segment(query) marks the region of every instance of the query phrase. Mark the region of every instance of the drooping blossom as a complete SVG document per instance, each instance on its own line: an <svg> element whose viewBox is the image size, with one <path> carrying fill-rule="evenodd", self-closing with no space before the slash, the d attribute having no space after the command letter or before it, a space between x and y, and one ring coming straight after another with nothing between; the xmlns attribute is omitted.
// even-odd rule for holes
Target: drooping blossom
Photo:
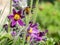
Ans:
<svg viewBox="0 0 60 45"><path fill-rule="evenodd" d="M19 0L13 0L13 7L17 8L15 9L20 9L19 2Z"/></svg>
<svg viewBox="0 0 60 45"><path fill-rule="evenodd" d="M4 24L3 27L4 28L7 33L8 31L8 24Z"/></svg>
<svg viewBox="0 0 60 45"><path fill-rule="evenodd" d="M13 10L13 14L11 14L7 17L11 20L11 26L15 26L17 23L17 21L20 26L24 26L25 25L23 21L22 22L22 18L24 18L24 16L22 14L22 10L16 11L14 8Z"/></svg>
<svg viewBox="0 0 60 45"><path fill-rule="evenodd" d="M13 6L19 8L23 8L23 10L26 6L27 8L27 0L13 0L14 4L13 2Z"/></svg>
<svg viewBox="0 0 60 45"><path fill-rule="evenodd" d="M18 2L20 0L13 0L14 3Z"/></svg>
<svg viewBox="0 0 60 45"><path fill-rule="evenodd" d="M27 35L26 40L29 41L34 41L32 40L37 41L41 41L45 38L42 37L45 36L46 32L40 32L38 29L38 25L39 24L35 23L36 24L30 23L30 25L27 30Z"/></svg>
<svg viewBox="0 0 60 45"><path fill-rule="evenodd" d="M16 36L16 31L12 31L11 34L12 36Z"/></svg>

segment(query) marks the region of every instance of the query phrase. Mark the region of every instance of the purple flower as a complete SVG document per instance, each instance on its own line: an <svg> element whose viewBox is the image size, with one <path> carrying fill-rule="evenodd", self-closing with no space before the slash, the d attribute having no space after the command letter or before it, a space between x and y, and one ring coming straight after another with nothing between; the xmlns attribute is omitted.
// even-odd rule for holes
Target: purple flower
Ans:
<svg viewBox="0 0 60 45"><path fill-rule="evenodd" d="M30 24L27 30L28 33L27 40L29 40L29 37L31 42L34 38L34 40L38 39L41 40L43 38L39 37L38 32L39 34L39 31L37 27L38 25L35 23L34 25L31 21Z"/></svg>
<svg viewBox="0 0 60 45"><path fill-rule="evenodd" d="M8 24L4 24L3 27L4 28L7 33L8 31Z"/></svg>
<svg viewBox="0 0 60 45"><path fill-rule="evenodd" d="M32 42L33 40L36 41L40 41L44 38L42 36L41 38L38 34L32 33L30 34L26 37L26 40Z"/></svg>
<svg viewBox="0 0 60 45"><path fill-rule="evenodd" d="M18 2L20 0L13 0L14 3Z"/></svg>
<svg viewBox="0 0 60 45"><path fill-rule="evenodd" d="M23 10L26 6L27 8L27 0L13 0L13 5L16 9L19 8L17 9L23 8Z"/></svg>
<svg viewBox="0 0 60 45"><path fill-rule="evenodd" d="M47 30L43 31L45 32L39 32L39 36L41 37L46 35L45 34L49 31Z"/></svg>
<svg viewBox="0 0 60 45"><path fill-rule="evenodd" d="M26 31L29 33L38 33L40 31L35 28L30 27L30 29Z"/></svg>
<svg viewBox="0 0 60 45"><path fill-rule="evenodd" d="M13 7L17 8L21 8L19 6L19 1L17 0L18 1L13 0Z"/></svg>
<svg viewBox="0 0 60 45"><path fill-rule="evenodd" d="M38 29L38 24L36 23L34 24L33 22L29 22L29 25L28 30L32 29L30 28Z"/></svg>
<svg viewBox="0 0 60 45"><path fill-rule="evenodd" d="M36 23L34 24L31 22L27 30L28 34L27 32L27 38L25 38L29 41L34 41L32 40L36 41L40 41L44 39L43 36L45 36L46 31L44 32L40 32L38 29L38 25Z"/></svg>
<svg viewBox="0 0 60 45"><path fill-rule="evenodd" d="M39 35L40 37L45 36L45 32L39 32Z"/></svg>
<svg viewBox="0 0 60 45"><path fill-rule="evenodd" d="M27 30L28 33L39 33L38 26L38 24L36 22L35 24L32 22L28 23L30 24Z"/></svg>
<svg viewBox="0 0 60 45"><path fill-rule="evenodd" d="M16 31L12 31L11 34L12 36L16 36Z"/></svg>
<svg viewBox="0 0 60 45"><path fill-rule="evenodd" d="M15 9L13 9L13 14L9 15L8 17L12 22L11 21L11 26L15 26L18 21L18 23L19 25L24 26L25 25L23 21L22 22L22 18L24 18L24 16L22 14L22 10L19 10L17 13Z"/></svg>
<svg viewBox="0 0 60 45"><path fill-rule="evenodd" d="M32 27L38 27L38 24L37 23L29 22L31 28Z"/></svg>

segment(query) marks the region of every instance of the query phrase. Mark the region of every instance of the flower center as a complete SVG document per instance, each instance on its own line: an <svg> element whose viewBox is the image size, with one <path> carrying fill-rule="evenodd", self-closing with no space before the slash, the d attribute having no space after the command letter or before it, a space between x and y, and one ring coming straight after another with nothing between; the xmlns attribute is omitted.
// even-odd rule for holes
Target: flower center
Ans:
<svg viewBox="0 0 60 45"><path fill-rule="evenodd" d="M27 32L32 33L32 32L33 31L31 27L30 30Z"/></svg>
<svg viewBox="0 0 60 45"><path fill-rule="evenodd" d="M19 20L21 18L19 14L15 14L14 18L15 20Z"/></svg>

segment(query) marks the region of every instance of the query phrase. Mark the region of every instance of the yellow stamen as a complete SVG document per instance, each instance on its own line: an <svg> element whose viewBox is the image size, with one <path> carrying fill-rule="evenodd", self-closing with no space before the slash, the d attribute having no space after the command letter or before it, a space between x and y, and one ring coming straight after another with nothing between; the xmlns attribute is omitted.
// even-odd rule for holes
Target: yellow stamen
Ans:
<svg viewBox="0 0 60 45"><path fill-rule="evenodd" d="M21 18L19 14L15 14L14 18L15 20L19 20Z"/></svg>
<svg viewBox="0 0 60 45"><path fill-rule="evenodd" d="M32 33L32 32L33 31L31 27L30 30L27 32Z"/></svg>

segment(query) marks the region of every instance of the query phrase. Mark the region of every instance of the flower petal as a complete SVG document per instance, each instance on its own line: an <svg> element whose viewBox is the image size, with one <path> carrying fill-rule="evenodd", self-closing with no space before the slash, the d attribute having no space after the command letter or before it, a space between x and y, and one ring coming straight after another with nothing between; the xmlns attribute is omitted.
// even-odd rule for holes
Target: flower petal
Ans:
<svg viewBox="0 0 60 45"><path fill-rule="evenodd" d="M8 19L12 19L13 17L13 15L9 15L8 18Z"/></svg>
<svg viewBox="0 0 60 45"><path fill-rule="evenodd" d="M11 26L15 26L16 25L16 21L14 19L13 21L12 19Z"/></svg>
<svg viewBox="0 0 60 45"><path fill-rule="evenodd" d="M45 32L39 32L39 35L40 37L45 36Z"/></svg>
<svg viewBox="0 0 60 45"><path fill-rule="evenodd" d="M31 34L31 39L33 36L34 40L39 41L43 40L42 39L42 37L39 37L37 33L37 35L33 34Z"/></svg>
<svg viewBox="0 0 60 45"><path fill-rule="evenodd" d="M40 41L44 38L40 37L35 37L36 42L37 41Z"/></svg>
<svg viewBox="0 0 60 45"><path fill-rule="evenodd" d="M17 12L19 14L21 14L22 13L22 9Z"/></svg>
<svg viewBox="0 0 60 45"><path fill-rule="evenodd" d="M38 32L40 31L35 28L33 28L33 32L31 33L40 33Z"/></svg>
<svg viewBox="0 0 60 45"><path fill-rule="evenodd" d="M36 22L33 26L32 24L32 27L37 27L38 25Z"/></svg>
<svg viewBox="0 0 60 45"><path fill-rule="evenodd" d="M17 13L15 9L13 9L13 14L16 14Z"/></svg>
<svg viewBox="0 0 60 45"><path fill-rule="evenodd" d="M30 29L30 27L28 27L27 31L31 30Z"/></svg>
<svg viewBox="0 0 60 45"><path fill-rule="evenodd" d="M24 18L26 16L22 15L21 14L21 18Z"/></svg>
<svg viewBox="0 0 60 45"><path fill-rule="evenodd" d="M13 7L18 7L18 4L13 4Z"/></svg>
<svg viewBox="0 0 60 45"><path fill-rule="evenodd" d="M24 26L25 25L23 21L22 20L18 20L19 25Z"/></svg>
<svg viewBox="0 0 60 45"><path fill-rule="evenodd" d="M13 0L14 3L18 2L18 0Z"/></svg>
<svg viewBox="0 0 60 45"><path fill-rule="evenodd" d="M12 31L11 34L12 36L16 36L16 31Z"/></svg>
<svg viewBox="0 0 60 45"><path fill-rule="evenodd" d="M20 14L21 18L22 18L26 17L23 15L23 10L22 9L20 10L16 13Z"/></svg>
<svg viewBox="0 0 60 45"><path fill-rule="evenodd" d="M31 36L32 37L36 37L38 36L32 33Z"/></svg>

